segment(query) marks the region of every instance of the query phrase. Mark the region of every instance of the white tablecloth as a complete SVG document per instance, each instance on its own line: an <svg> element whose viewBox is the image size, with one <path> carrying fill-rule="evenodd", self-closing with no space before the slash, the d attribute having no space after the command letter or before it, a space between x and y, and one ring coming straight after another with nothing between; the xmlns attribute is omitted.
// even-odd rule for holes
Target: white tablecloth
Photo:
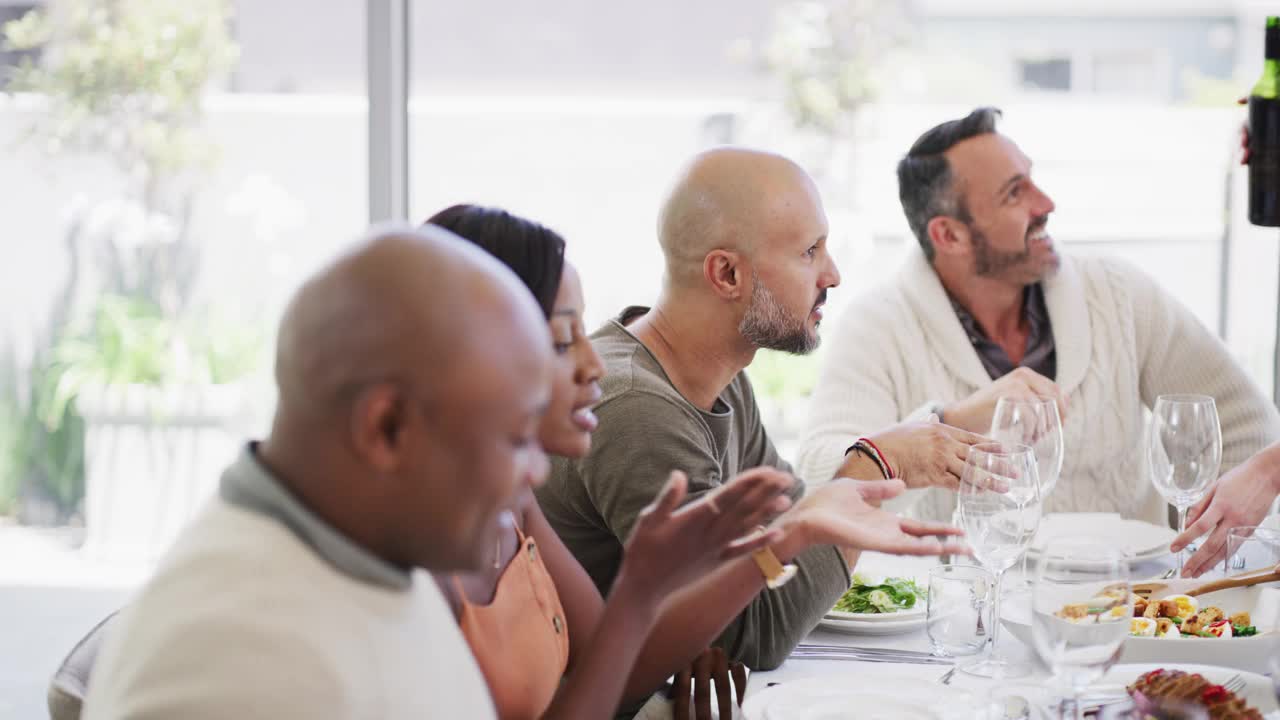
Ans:
<svg viewBox="0 0 1280 720"><path fill-rule="evenodd" d="M751 673L746 690L747 698L769 685L805 678L822 677L843 678L845 682L858 682L860 673L866 674L865 668L872 666L879 668L893 667L895 675L917 678L922 682L937 682L950 667L941 665L899 664L871 664L847 660L792 658L775 670ZM1008 658L1031 668L1031 673L1025 677L998 682L957 671L952 677L950 685L968 690L981 702L997 693L1019 694L1034 702L1047 701L1051 681L1049 672L1039 661L1032 649L1024 645L1002 626L998 642ZM930 651L929 641L922 624L920 629L897 635L877 636L848 634L817 627L803 642L836 645ZM873 576L925 576L930 568L938 563L937 558L906 558L866 552L859 562L855 571ZM1174 565L1170 557L1135 567L1134 580L1157 576ZM1003 603L1029 602L1029 592L1011 594L1006 591ZM1005 574L1006 587L1020 577L1016 566Z"/></svg>

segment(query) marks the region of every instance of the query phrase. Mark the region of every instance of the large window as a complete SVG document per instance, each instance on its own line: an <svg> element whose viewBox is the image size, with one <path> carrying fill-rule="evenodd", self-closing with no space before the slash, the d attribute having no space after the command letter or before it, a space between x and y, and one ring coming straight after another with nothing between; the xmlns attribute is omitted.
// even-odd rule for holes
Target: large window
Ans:
<svg viewBox="0 0 1280 720"><path fill-rule="evenodd" d="M123 600L173 534L215 487L219 472L246 436L261 434L273 403L270 376L271 341L283 303L304 275L360 232L367 222L367 107L364 89L364 2L191 0L48 0L38 3L0 3L4 31L0 54L0 175L6 230L0 244L0 609L6 640L0 644L0 717L41 717L49 674L78 637Z"/></svg>
<svg viewBox="0 0 1280 720"><path fill-rule="evenodd" d="M592 327L629 305L652 302L662 275L655 226L658 203L679 166L701 148L734 142L784 152L808 168L823 192L845 284L833 293L827 324L916 247L899 207L893 166L922 130L984 104L1005 109L1004 129L1034 159L1037 178L1058 204L1050 226L1066 253L1123 255L1142 266L1218 333L1264 388L1271 390L1280 237L1244 222L1245 176L1235 161L1242 113L1233 102L1261 72L1262 10L1257 3L1136 1L1110 3L896 0L656 0L640 3L409 0L408 68L408 219L415 222L456 201L500 205L561 230L583 278ZM0 51L0 193L6 213L0 261L0 617L29 619L0 646L0 716L38 717L49 671L78 635L121 600L216 481L218 470L245 437L261 434L274 404L269 369L273 331L285 300L304 276L360 232L370 215L370 152L369 118L384 113L387 99L366 87L367 0L130 0L0 1L7 38ZM751 370L771 430L785 456L793 452L819 359L762 353ZM90 14L109 5L140 14L128 25Z"/></svg>

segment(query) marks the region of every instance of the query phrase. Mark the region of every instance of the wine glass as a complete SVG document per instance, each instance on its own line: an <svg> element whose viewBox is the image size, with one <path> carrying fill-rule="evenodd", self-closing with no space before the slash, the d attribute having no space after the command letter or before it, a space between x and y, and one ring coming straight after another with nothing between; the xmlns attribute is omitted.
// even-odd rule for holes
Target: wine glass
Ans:
<svg viewBox="0 0 1280 720"><path fill-rule="evenodd" d="M1039 476L1041 501L1045 501L1056 485L1061 472L1064 455L1064 438L1057 403L1052 397L1035 396L1028 398L1002 397L998 400L993 416L989 436L993 441L1026 444L1035 450ZM1029 590L1030 585L1026 570L1027 552L1020 557L1019 573L1009 589L1018 592Z"/></svg>
<svg viewBox="0 0 1280 720"><path fill-rule="evenodd" d="M1222 449L1221 431L1215 403L1212 397L1200 395L1162 395L1157 398L1151 417L1147 441L1149 466L1154 486L1163 497L1177 509L1179 534L1185 531L1187 509L1201 498L1218 475ZM1184 552L1177 553L1177 574L1182 575Z"/></svg>
<svg viewBox="0 0 1280 720"><path fill-rule="evenodd" d="M995 576L992 600L991 641L986 659L960 667L966 672L985 677L1017 677L1027 674L1027 667L1011 665L999 652L1000 606L1001 579L1028 545L1038 526L1041 514L1040 486L1034 449L1022 444L1000 443L980 443L970 448L963 471L957 498L959 522L973 551L974 557Z"/></svg>
<svg viewBox="0 0 1280 720"><path fill-rule="evenodd" d="M1094 541L1066 539L1049 541L1039 559L1032 594L1033 623L1032 634L1036 653L1072 691L1076 720L1084 718L1080 695L1088 685L1102 676L1118 660L1122 645L1129 632L1132 609L1129 567L1124 552L1119 548Z"/></svg>

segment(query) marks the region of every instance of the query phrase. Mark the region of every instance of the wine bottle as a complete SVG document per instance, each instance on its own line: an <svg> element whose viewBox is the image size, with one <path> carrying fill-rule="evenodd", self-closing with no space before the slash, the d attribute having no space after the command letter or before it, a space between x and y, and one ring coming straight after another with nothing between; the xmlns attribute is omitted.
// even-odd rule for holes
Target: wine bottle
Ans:
<svg viewBox="0 0 1280 720"><path fill-rule="evenodd" d="M1269 16L1266 21L1265 36L1265 57L1263 74L1254 86L1248 99L1249 113L1249 219L1254 225L1280 227L1280 93L1280 16Z"/></svg>

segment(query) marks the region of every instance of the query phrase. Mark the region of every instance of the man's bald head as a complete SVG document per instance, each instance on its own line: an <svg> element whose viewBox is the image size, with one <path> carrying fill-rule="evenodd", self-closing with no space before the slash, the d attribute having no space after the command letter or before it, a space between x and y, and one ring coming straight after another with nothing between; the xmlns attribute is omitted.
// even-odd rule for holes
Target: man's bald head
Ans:
<svg viewBox="0 0 1280 720"><path fill-rule="evenodd" d="M527 334L532 343L547 345L545 323L526 289L509 269L456 236L438 228L385 227L373 230L354 248L304 284L288 306L278 335L276 369L281 409L303 409L309 416L342 409L365 384L387 380L407 382L425 374L431 381L447 381L459 358L468 355L467 342L476 339L474 329L502 317Z"/></svg>
<svg viewBox="0 0 1280 720"><path fill-rule="evenodd" d="M441 228L379 228L303 286L288 307L278 337L276 372L280 393L272 435L263 445L264 459L305 503L338 529L392 563L438 570L476 569L497 530L497 516L546 473L546 459L536 440L539 421L549 397L552 344L547 324L532 295L509 269L480 249Z"/></svg>
<svg viewBox="0 0 1280 720"><path fill-rule="evenodd" d="M707 254L716 249L734 250L748 256L781 225L786 225L798 206L815 203L821 208L816 187L806 172L791 160L776 154L736 147L722 147L699 153L682 171L661 209L658 227L659 237L666 261L667 282L676 287L695 286L702 275L702 266Z"/></svg>

